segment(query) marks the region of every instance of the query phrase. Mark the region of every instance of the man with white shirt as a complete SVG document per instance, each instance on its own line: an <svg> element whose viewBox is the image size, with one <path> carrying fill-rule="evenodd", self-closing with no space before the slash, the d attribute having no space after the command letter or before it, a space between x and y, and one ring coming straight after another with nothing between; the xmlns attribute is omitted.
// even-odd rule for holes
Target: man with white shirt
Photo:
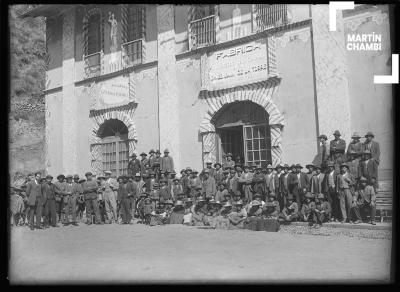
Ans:
<svg viewBox="0 0 400 292"><path fill-rule="evenodd" d="M351 219L351 210L353 199L350 189L354 186L355 182L353 177L349 172L349 166L345 163L340 164L341 172L337 177L336 187L339 193L340 205L342 215L342 219L341 223L345 223Z"/></svg>
<svg viewBox="0 0 400 292"><path fill-rule="evenodd" d="M330 221L334 221L338 223L341 218L340 204L336 187L337 173L335 169L334 164L333 162L329 162L327 165L327 169L326 173L324 177L323 187L326 191L326 197L332 208L332 215Z"/></svg>
<svg viewBox="0 0 400 292"><path fill-rule="evenodd" d="M244 195L244 197L248 199L250 202L252 199L252 191L253 193L252 187L253 173L250 172L250 168L249 165L245 165L244 168L244 174L243 172L239 178L238 176L238 181L241 186L242 184L242 188Z"/></svg>
<svg viewBox="0 0 400 292"><path fill-rule="evenodd" d="M264 198L267 202L267 200L270 195L270 194L275 193L275 181L273 172L273 168L271 164L268 164L266 170L267 172L265 176L266 185L265 190L266 188L266 197Z"/></svg>
<svg viewBox="0 0 400 292"><path fill-rule="evenodd" d="M108 219L107 223L117 222L118 221L117 210L117 191L119 187L118 183L115 179L111 177L112 172L108 170L107 170L103 173L105 173L105 181L103 195L103 199L104 201L107 218Z"/></svg>
<svg viewBox="0 0 400 292"><path fill-rule="evenodd" d="M26 191L26 195L28 200L29 212L29 220L30 230L34 230L35 226L37 229L43 229L41 226L41 221L43 205L42 195L41 174L40 172L36 172L34 180L30 181L27 185ZM34 215L36 212L36 226L34 224Z"/></svg>
<svg viewBox="0 0 400 292"><path fill-rule="evenodd" d="M325 189L323 187L324 175L325 177L324 173L321 173L321 169L318 165L314 166L315 170L315 172L311 178L310 183L311 187L310 188L311 193L313 194L317 202L318 199L319 198L317 198L319 194L323 194L325 193Z"/></svg>

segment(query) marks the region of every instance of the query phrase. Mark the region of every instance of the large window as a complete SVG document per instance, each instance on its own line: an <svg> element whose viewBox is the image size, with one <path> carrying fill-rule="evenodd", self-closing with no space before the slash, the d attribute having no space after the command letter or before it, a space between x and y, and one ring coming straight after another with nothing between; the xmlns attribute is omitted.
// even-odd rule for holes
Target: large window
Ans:
<svg viewBox="0 0 400 292"><path fill-rule="evenodd" d="M101 62L102 40L102 17L99 9L95 12L91 12L85 20L85 33L86 43L84 55L85 67L86 76L91 77L100 75L101 71Z"/></svg>
<svg viewBox="0 0 400 292"><path fill-rule="evenodd" d="M122 17L126 17L126 25L123 29L123 42L122 46L123 60L126 65L134 65L142 63L143 53L143 43L145 36L145 5L123 5L122 9L123 13Z"/></svg>
<svg viewBox="0 0 400 292"><path fill-rule="evenodd" d="M288 4L276 4L272 5L268 4L256 4L256 16L257 30L260 31L273 27L283 25L288 23Z"/></svg>
<svg viewBox="0 0 400 292"><path fill-rule="evenodd" d="M115 119L111 119L104 123L100 128L98 133L101 138L102 136L102 163L103 171L108 170L112 171L112 175L119 176L119 175L128 174L128 169L129 149L127 137L128 133L128 130L124 123L120 121Z"/></svg>
<svg viewBox="0 0 400 292"><path fill-rule="evenodd" d="M250 125L248 126L244 126L245 153L246 157L245 162L251 164L255 164L262 167L266 167L268 164L272 164L271 151L271 146L270 129L268 125Z"/></svg>
<svg viewBox="0 0 400 292"><path fill-rule="evenodd" d="M189 12L189 20L190 48L196 48L208 45L215 44L215 5L198 5L196 6L192 6Z"/></svg>

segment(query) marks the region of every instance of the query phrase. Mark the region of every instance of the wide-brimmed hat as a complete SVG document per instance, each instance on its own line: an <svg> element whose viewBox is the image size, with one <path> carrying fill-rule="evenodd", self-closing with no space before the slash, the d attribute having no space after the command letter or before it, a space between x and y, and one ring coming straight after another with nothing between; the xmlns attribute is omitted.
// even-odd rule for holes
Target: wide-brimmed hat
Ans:
<svg viewBox="0 0 400 292"><path fill-rule="evenodd" d="M367 182L368 181L367 178L363 177L362 176L359 180L361 183L362 181Z"/></svg>
<svg viewBox="0 0 400 292"><path fill-rule="evenodd" d="M305 195L305 197L310 199L314 198L314 196L311 192L307 192Z"/></svg>
<svg viewBox="0 0 400 292"><path fill-rule="evenodd" d="M279 164L275 166L275 170L279 168L281 168L282 170L283 166Z"/></svg>
<svg viewBox="0 0 400 292"><path fill-rule="evenodd" d="M293 163L290 167L290 169L296 168L296 165L294 164Z"/></svg>
<svg viewBox="0 0 400 292"><path fill-rule="evenodd" d="M136 172L135 177L141 177L141 174L139 173L137 173Z"/></svg>
<svg viewBox="0 0 400 292"><path fill-rule="evenodd" d="M136 157L138 156L134 153L129 157Z"/></svg>
<svg viewBox="0 0 400 292"><path fill-rule="evenodd" d="M168 199L165 203L165 204L170 205L174 205L174 202L172 200Z"/></svg>
<svg viewBox="0 0 400 292"><path fill-rule="evenodd" d="M196 170L192 170L192 174L197 174L200 173Z"/></svg>
<svg viewBox="0 0 400 292"><path fill-rule="evenodd" d="M297 168L301 168L302 170L303 166L299 164L296 164L295 167Z"/></svg>
<svg viewBox="0 0 400 292"><path fill-rule="evenodd" d="M330 161L327 163L327 167L334 167L334 163L331 161Z"/></svg>
<svg viewBox="0 0 400 292"><path fill-rule="evenodd" d="M86 178L88 176L92 176L93 175L92 172L86 172L85 174Z"/></svg>
<svg viewBox="0 0 400 292"><path fill-rule="evenodd" d="M260 199L261 197L262 196L258 193L255 193L253 196L253 198L259 197Z"/></svg>
<svg viewBox="0 0 400 292"><path fill-rule="evenodd" d="M48 176L47 174L45 178L48 179L53 179L53 176L49 174Z"/></svg>
<svg viewBox="0 0 400 292"><path fill-rule="evenodd" d="M57 176L57 180L61 179L59 178L65 179L65 175L61 174Z"/></svg>
<svg viewBox="0 0 400 292"><path fill-rule="evenodd" d="M169 153L169 151L170 150L166 149L165 148L164 153Z"/></svg>
<svg viewBox="0 0 400 292"><path fill-rule="evenodd" d="M158 149L154 152L157 154L161 154L161 153L159 149Z"/></svg>
<svg viewBox="0 0 400 292"><path fill-rule="evenodd" d="M105 172L104 170L104 174L108 174L111 175L113 173L109 170L106 170Z"/></svg>
<svg viewBox="0 0 400 292"><path fill-rule="evenodd" d="M314 168L315 168L315 165L313 164L307 164L306 167L307 168L311 167Z"/></svg>
<svg viewBox="0 0 400 292"><path fill-rule="evenodd" d="M339 130L335 130L333 134L334 135L342 136L341 135L340 133Z"/></svg>
<svg viewBox="0 0 400 292"><path fill-rule="evenodd" d="M260 206L261 204L262 203L256 200L253 200L251 203L252 206Z"/></svg>
<svg viewBox="0 0 400 292"><path fill-rule="evenodd" d="M322 134L323 135L319 135L317 138L319 139L324 138L326 141L328 139L326 135Z"/></svg>
<svg viewBox="0 0 400 292"><path fill-rule="evenodd" d="M374 135L372 131L368 131L365 136L366 139L368 136L370 136L374 138Z"/></svg>
<svg viewBox="0 0 400 292"><path fill-rule="evenodd" d="M73 179L73 176L72 175L68 175L64 178L69 179Z"/></svg>
<svg viewBox="0 0 400 292"><path fill-rule="evenodd" d="M151 149L149 152L149 154L155 153L154 149Z"/></svg>
<svg viewBox="0 0 400 292"><path fill-rule="evenodd" d="M223 166L218 162L217 161L214 165L215 168L217 164L218 165L221 167Z"/></svg>
<svg viewBox="0 0 400 292"><path fill-rule="evenodd" d="M213 203L215 204L222 205L222 203L218 200Z"/></svg>
<svg viewBox="0 0 400 292"><path fill-rule="evenodd" d="M181 175L183 172L186 172L185 168L184 170L183 168L180 172Z"/></svg>
<svg viewBox="0 0 400 292"><path fill-rule="evenodd" d="M228 201L222 206L225 207L232 207L232 203L231 205L230 201Z"/></svg>
<svg viewBox="0 0 400 292"><path fill-rule="evenodd" d="M273 169L272 165L270 164L268 164L266 168L267 169Z"/></svg>
<svg viewBox="0 0 400 292"><path fill-rule="evenodd" d="M224 156L229 157L229 156L232 157L233 156L232 153L228 153Z"/></svg>
<svg viewBox="0 0 400 292"><path fill-rule="evenodd" d="M99 176L98 175L97 180L103 179L101 180L105 180L107 179L103 176Z"/></svg>
<svg viewBox="0 0 400 292"><path fill-rule="evenodd" d="M139 155L142 156L146 156L148 155L144 152L143 152Z"/></svg>
<svg viewBox="0 0 400 292"><path fill-rule="evenodd" d="M180 200L178 200L175 204L175 206L183 206L183 202Z"/></svg>
<svg viewBox="0 0 400 292"><path fill-rule="evenodd" d="M324 199L324 194L321 193L317 195L317 199Z"/></svg>
<svg viewBox="0 0 400 292"><path fill-rule="evenodd" d="M276 196L277 195L273 192L272 192L267 196L275 198Z"/></svg>
<svg viewBox="0 0 400 292"><path fill-rule="evenodd" d="M361 136L357 133L359 132L354 132L351 137L352 139L357 138L361 138Z"/></svg>
<svg viewBox="0 0 400 292"><path fill-rule="evenodd" d="M319 165L314 165L314 168L317 169L321 170L321 166Z"/></svg>
<svg viewBox="0 0 400 292"><path fill-rule="evenodd" d="M178 181L179 183L179 178L176 178L176 177L172 179L173 182Z"/></svg>
<svg viewBox="0 0 400 292"><path fill-rule="evenodd" d="M199 196L196 201L199 202L205 202L206 200L202 197L204 196Z"/></svg>
<svg viewBox="0 0 400 292"><path fill-rule="evenodd" d="M348 167L346 168L349 169L349 165L346 163L342 163L340 166L340 168L344 167Z"/></svg>
<svg viewBox="0 0 400 292"><path fill-rule="evenodd" d="M193 200L191 197L188 197L185 201L185 203L191 202L192 204Z"/></svg>
<svg viewBox="0 0 400 292"><path fill-rule="evenodd" d="M203 173L210 173L210 170L206 168L206 169L203 170Z"/></svg>
<svg viewBox="0 0 400 292"><path fill-rule="evenodd" d="M234 205L243 205L243 201L241 200L239 200L235 202L234 201Z"/></svg>
<svg viewBox="0 0 400 292"><path fill-rule="evenodd" d="M75 179L79 179L80 178L78 174L74 174L73 177Z"/></svg>
<svg viewBox="0 0 400 292"><path fill-rule="evenodd" d="M78 183L82 183L86 181L86 179L83 179L83 178L79 180Z"/></svg>
<svg viewBox="0 0 400 292"><path fill-rule="evenodd" d="M290 166L288 164L284 164L283 167L284 168L290 169Z"/></svg>

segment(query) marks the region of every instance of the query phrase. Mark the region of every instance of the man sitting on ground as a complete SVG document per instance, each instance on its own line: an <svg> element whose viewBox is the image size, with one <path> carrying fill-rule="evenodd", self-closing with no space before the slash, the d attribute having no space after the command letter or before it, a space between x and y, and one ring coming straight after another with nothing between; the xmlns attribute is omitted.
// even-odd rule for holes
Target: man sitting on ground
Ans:
<svg viewBox="0 0 400 292"><path fill-rule="evenodd" d="M292 196L289 196L287 200L287 204L286 205L283 209L281 214L280 215L280 219L281 217L284 221L285 222L290 222L297 221L299 218L299 213L298 206L296 201L294 201Z"/></svg>

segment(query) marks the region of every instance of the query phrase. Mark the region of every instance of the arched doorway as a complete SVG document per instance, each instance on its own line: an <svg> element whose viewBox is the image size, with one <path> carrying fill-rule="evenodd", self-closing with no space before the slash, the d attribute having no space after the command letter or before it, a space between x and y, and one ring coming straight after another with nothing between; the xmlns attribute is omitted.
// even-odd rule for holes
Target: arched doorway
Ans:
<svg viewBox="0 0 400 292"><path fill-rule="evenodd" d="M269 115L263 107L250 101L242 101L224 105L211 119L216 131L216 160L221 163L225 162L225 155L232 152L234 161L249 164L255 164L259 166L264 167L272 163L271 150L271 137L269 121Z"/></svg>
<svg viewBox="0 0 400 292"><path fill-rule="evenodd" d="M97 131L97 135L101 140L102 171L109 170L113 173L111 174L117 176L129 173L127 171L129 159L128 129L123 122L117 119L109 119L102 124Z"/></svg>

